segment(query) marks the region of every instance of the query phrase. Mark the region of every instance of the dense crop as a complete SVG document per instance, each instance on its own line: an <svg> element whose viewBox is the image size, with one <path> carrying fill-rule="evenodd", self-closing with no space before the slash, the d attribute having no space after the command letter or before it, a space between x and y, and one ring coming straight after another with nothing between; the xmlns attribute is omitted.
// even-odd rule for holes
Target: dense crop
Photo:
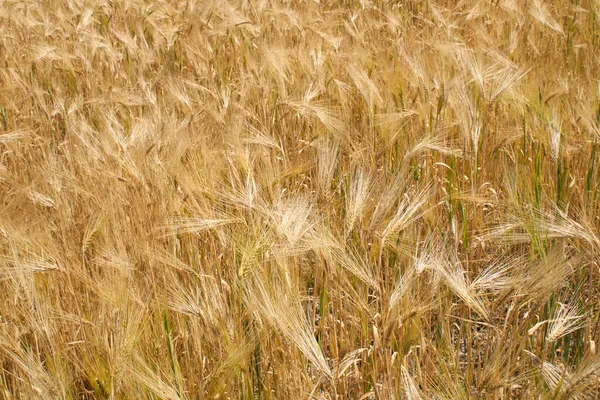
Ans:
<svg viewBox="0 0 600 400"><path fill-rule="evenodd" d="M600 70L600 4L597 0L217 1L70 0L2 1L0 8L0 397L8 399L430 399L591 399L600 396L599 312Z"/></svg>

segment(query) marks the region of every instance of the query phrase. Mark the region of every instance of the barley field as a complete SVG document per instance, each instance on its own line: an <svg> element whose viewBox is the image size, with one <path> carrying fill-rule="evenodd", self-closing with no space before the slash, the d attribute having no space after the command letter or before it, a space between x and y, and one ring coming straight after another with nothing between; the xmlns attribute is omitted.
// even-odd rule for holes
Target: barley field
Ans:
<svg viewBox="0 0 600 400"><path fill-rule="evenodd" d="M600 399L600 206L600 2L596 0L293 0L0 0L0 399Z"/></svg>

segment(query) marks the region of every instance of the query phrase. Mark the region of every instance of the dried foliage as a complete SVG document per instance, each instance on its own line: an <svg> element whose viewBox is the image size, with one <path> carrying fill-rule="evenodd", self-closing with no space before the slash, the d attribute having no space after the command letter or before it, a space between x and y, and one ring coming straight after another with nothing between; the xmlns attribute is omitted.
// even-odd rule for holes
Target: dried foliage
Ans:
<svg viewBox="0 0 600 400"><path fill-rule="evenodd" d="M389 1L167 0L31 1L2 0L0 6L0 398L13 399L599 399L600 227L598 144L600 140L600 3L596 0L421 0Z"/></svg>

